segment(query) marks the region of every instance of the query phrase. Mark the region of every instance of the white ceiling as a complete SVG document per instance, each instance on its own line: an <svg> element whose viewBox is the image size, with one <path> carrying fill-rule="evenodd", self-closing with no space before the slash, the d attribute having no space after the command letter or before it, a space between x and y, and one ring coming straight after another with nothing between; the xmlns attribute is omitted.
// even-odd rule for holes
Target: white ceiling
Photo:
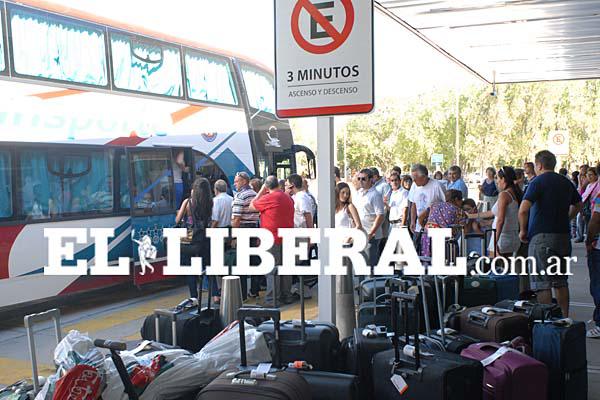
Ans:
<svg viewBox="0 0 600 400"><path fill-rule="evenodd" d="M489 82L506 83L538 81L600 78L600 0L456 0L450 1L418 0L376 0L376 6L421 37L446 55Z"/></svg>

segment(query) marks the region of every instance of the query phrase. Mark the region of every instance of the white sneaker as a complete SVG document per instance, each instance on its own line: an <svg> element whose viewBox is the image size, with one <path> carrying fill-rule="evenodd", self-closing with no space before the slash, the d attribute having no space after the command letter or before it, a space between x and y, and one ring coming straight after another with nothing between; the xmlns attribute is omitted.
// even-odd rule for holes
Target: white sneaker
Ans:
<svg viewBox="0 0 600 400"><path fill-rule="evenodd" d="M586 332L586 337L589 338L600 338L600 327L596 326L597 327L591 328Z"/></svg>

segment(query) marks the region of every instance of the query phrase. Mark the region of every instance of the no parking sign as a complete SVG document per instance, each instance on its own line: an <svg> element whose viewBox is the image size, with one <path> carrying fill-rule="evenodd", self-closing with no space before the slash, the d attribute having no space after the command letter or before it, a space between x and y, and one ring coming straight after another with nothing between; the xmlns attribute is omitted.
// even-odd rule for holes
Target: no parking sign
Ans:
<svg viewBox="0 0 600 400"><path fill-rule="evenodd" d="M293 117L361 113L371 112L374 102L373 81L373 0L275 0L275 29L276 103L277 115L282 118Z"/></svg>

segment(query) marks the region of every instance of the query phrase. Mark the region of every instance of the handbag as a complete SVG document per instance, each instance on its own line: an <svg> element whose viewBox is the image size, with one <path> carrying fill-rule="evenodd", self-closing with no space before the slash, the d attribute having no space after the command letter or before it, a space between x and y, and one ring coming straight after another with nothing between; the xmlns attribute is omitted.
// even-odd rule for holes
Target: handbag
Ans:
<svg viewBox="0 0 600 400"><path fill-rule="evenodd" d="M592 205L591 196L584 202L581 213L587 221L591 219L592 209Z"/></svg>
<svg viewBox="0 0 600 400"><path fill-rule="evenodd" d="M183 244L191 244L193 240L194 232L194 227L193 214L192 214L189 206L191 199L188 199L186 206L186 212L183 218L174 226L177 228L186 228L186 236L181 238L180 241ZM187 220L188 215L192 215L192 224L190 225Z"/></svg>

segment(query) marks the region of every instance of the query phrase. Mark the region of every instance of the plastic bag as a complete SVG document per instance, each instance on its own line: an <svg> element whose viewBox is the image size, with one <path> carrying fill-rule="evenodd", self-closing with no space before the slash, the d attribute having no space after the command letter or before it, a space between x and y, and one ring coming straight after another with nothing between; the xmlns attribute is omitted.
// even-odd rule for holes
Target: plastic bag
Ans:
<svg viewBox="0 0 600 400"><path fill-rule="evenodd" d="M236 321L218 335L199 352L193 355L183 355L172 360L174 366L151 382L141 396L139 400L165 400L176 399L187 393L197 390L205 386L222 372L239 366L240 362L239 328ZM257 331L255 327L246 324L245 337L246 341L247 359L250 365L271 361L271 354L262 333Z"/></svg>
<svg viewBox="0 0 600 400"><path fill-rule="evenodd" d="M53 397L56 383L60 378L77 365L88 365L93 367L98 371L104 382L106 377L105 362L105 357L94 345L92 340L87 335L83 334L76 330L71 330L61 341L56 347L54 353L54 361L57 367L57 373L49 377L40 392L35 398L35 400L47 400Z"/></svg>
<svg viewBox="0 0 600 400"><path fill-rule="evenodd" d="M102 374L104 371L104 355L94 345L92 340L87 335L83 334L76 330L71 330L60 342L55 349L54 356L54 360L60 372L65 372L77 365L83 364L92 366L98 369Z"/></svg>

